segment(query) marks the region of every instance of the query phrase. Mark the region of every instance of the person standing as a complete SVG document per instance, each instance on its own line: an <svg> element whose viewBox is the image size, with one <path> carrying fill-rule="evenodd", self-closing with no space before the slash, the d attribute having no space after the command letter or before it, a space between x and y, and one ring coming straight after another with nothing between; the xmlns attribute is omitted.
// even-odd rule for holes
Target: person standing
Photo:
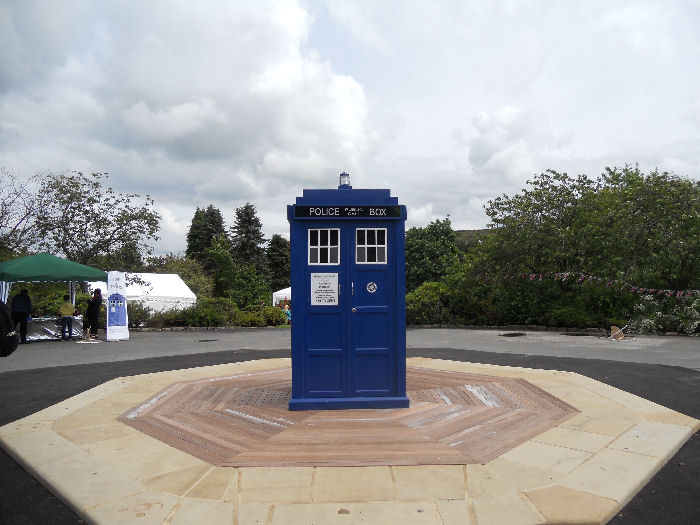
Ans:
<svg viewBox="0 0 700 525"><path fill-rule="evenodd" d="M27 344L27 321L30 316L32 305L30 297L27 289L22 289L19 294L14 296L11 302L12 319L15 325L20 324L20 344Z"/></svg>
<svg viewBox="0 0 700 525"><path fill-rule="evenodd" d="M63 295L63 302L59 307L59 311L61 326L61 336L62 340L72 340L72 334L73 316L75 311L75 307L70 301L69 295Z"/></svg>
<svg viewBox="0 0 700 525"><path fill-rule="evenodd" d="M96 288L91 299L89 299L86 314L89 326L89 337L97 339L99 314L102 304L101 288Z"/></svg>

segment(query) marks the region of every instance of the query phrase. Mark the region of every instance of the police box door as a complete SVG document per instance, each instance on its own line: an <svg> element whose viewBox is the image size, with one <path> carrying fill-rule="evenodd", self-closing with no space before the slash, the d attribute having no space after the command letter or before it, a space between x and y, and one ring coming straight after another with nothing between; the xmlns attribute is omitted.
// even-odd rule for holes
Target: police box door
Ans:
<svg viewBox="0 0 700 525"><path fill-rule="evenodd" d="M306 394L315 397L370 397L391 395L395 379L395 366L391 363L395 353L394 307L394 248L392 240L396 227L394 223L351 220L329 227L328 223L307 223L306 287L310 292L306 306L304 334L307 347L304 371Z"/></svg>
<svg viewBox="0 0 700 525"><path fill-rule="evenodd" d="M395 355L395 341L394 316L395 289L393 252L394 243L390 241L395 228L394 223L378 223L374 221L352 222L347 236L352 247L352 255L349 267L350 293L349 321L350 387L355 396L388 396L394 391L395 369L393 362Z"/></svg>

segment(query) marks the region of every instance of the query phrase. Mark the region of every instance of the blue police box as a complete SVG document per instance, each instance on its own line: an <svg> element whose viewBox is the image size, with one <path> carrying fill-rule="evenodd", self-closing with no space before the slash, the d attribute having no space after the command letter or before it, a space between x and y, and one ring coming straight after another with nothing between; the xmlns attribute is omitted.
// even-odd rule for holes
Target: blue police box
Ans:
<svg viewBox="0 0 700 525"><path fill-rule="evenodd" d="M123 295L115 293L109 296L108 301L107 324L108 327L127 326L127 314L126 301Z"/></svg>
<svg viewBox="0 0 700 525"><path fill-rule="evenodd" d="M410 405L406 396L405 267L404 247L406 210L387 189L352 189L348 174L342 173L338 189L305 189L294 205L288 206L288 219L290 223L292 306L292 394L289 410L365 408L400 408Z"/></svg>

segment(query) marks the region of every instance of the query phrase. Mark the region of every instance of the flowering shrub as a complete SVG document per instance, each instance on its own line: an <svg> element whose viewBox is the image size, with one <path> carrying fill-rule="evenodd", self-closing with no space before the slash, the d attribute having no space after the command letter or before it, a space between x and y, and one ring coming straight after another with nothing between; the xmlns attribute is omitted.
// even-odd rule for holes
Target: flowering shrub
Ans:
<svg viewBox="0 0 700 525"><path fill-rule="evenodd" d="M692 335L700 333L700 298L689 296L674 297L661 299L656 295L644 295L639 302L633 307L631 318L628 324L628 331L639 333L677 332Z"/></svg>

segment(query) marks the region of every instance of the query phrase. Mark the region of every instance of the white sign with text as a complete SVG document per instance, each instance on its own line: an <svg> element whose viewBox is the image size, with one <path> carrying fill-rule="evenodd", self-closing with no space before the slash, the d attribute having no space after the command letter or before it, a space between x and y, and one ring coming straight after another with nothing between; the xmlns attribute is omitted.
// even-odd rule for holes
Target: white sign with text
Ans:
<svg viewBox="0 0 700 525"><path fill-rule="evenodd" d="M338 282L338 273L311 273L311 305L339 305Z"/></svg>

